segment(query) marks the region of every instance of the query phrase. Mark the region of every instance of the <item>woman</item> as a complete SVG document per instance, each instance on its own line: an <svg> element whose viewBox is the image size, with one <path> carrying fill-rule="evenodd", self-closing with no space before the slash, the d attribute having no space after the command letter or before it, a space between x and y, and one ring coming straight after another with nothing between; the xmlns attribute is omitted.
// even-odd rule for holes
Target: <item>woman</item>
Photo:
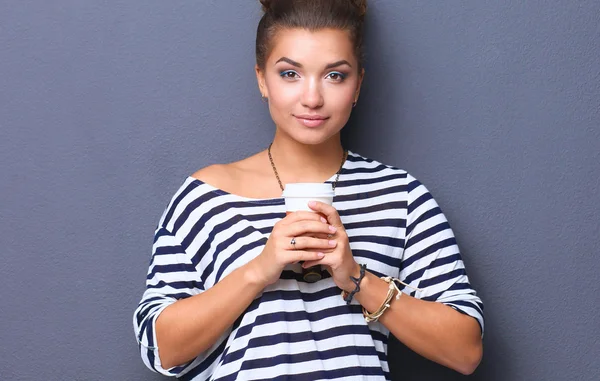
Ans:
<svg viewBox="0 0 600 381"><path fill-rule="evenodd" d="M173 197L158 224L147 281L147 288L133 318L144 363L156 372L192 380L259 379L390 379L386 353L389 333L423 356L465 374L473 372L482 357L482 303L469 284L455 239L446 219L426 188L406 172L343 150L339 135L358 99L364 72L362 65L362 32L367 0L262 0L264 14L258 26L256 45L258 87L268 104L277 131L268 149L236 163L206 167L188 178ZM311 202L311 209L320 213L297 212L286 215L281 193L285 184L299 182L330 182L336 193L333 206ZM323 265L323 279L313 284L303 281L301 267ZM401 291L392 277L404 281Z"/></svg>

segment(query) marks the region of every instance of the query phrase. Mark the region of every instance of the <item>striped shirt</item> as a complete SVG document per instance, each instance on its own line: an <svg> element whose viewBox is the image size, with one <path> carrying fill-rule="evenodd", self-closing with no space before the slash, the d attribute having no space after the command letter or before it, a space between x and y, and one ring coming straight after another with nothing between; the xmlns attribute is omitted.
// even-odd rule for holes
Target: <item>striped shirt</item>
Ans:
<svg viewBox="0 0 600 381"><path fill-rule="evenodd" d="M284 380L291 376L300 380L390 380L387 358L388 331L380 322L366 323L359 304L354 300L348 306L343 300L337 287L327 272L323 272L323 279L315 283L303 282L300 264L286 266L277 282L265 288L226 332L207 350L192 361L166 370L161 365L156 344L155 322L162 310L178 300L199 294L209 289L220 280L261 253L275 223L285 217L284 198L253 199L231 194L189 176L173 197L163 214L156 229L152 256L147 276L146 289L132 319L143 361L153 371L187 380ZM483 306L469 282L453 232L438 205L426 188L406 171L391 167L350 152L341 172L333 204L341 216L355 260L376 275L397 277L419 291L406 287L402 291L419 299L443 303L477 320L483 333Z"/></svg>

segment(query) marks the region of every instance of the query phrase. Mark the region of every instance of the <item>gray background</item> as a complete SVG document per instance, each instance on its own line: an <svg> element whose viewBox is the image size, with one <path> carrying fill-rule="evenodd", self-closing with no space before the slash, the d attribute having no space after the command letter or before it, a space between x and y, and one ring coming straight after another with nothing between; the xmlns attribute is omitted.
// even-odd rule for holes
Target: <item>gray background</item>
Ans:
<svg viewBox="0 0 600 381"><path fill-rule="evenodd" d="M0 380L159 380L140 361L132 328L132 313L142 293L154 228L169 198L188 174L211 163L234 161L266 147L274 130L257 90L253 72L254 35L259 13L258 1L94 1L90 0L14 1L0 1L0 244L2 251L0 307ZM486 304L485 360L471 379L498 381L527 380L600 380L599 226L600 130L600 3L596 0L423 2L419 1L371 0L368 33L368 72L363 94L343 138L352 150L409 171L429 187L454 226L472 280ZM463 377L435 366L395 343L390 348L390 361L396 380L455 380Z"/></svg>

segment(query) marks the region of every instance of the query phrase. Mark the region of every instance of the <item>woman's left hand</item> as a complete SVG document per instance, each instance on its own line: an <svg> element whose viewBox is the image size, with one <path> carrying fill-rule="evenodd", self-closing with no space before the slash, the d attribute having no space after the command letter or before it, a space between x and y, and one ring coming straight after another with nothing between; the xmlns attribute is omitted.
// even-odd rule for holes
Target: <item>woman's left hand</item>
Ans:
<svg viewBox="0 0 600 381"><path fill-rule="evenodd" d="M358 277L360 273L360 267L354 259L350 246L348 236L337 210L333 207L324 203L314 201L309 203L309 207L313 210L323 215L327 219L329 224L335 227L338 230L332 235L331 240L336 242L336 246L330 251L326 251L323 259L316 261L310 261L304 262L303 267L306 268L317 265L321 265L327 268L334 281L339 288L345 291L350 292L354 290L355 285L351 280L349 276Z"/></svg>

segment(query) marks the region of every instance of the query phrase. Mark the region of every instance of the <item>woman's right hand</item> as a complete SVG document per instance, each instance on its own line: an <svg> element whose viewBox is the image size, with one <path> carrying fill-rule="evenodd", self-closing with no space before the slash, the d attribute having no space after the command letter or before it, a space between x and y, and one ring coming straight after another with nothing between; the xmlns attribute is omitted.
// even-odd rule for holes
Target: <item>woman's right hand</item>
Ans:
<svg viewBox="0 0 600 381"><path fill-rule="evenodd" d="M326 219L314 212L299 211L291 213L276 223L262 252L248 264L253 267L253 273L257 280L265 286L275 283L280 277L281 273L286 265L304 261L313 261L322 259L328 252L335 248L336 242L322 237L335 234L336 228L328 224ZM290 242L295 238L295 246Z"/></svg>

